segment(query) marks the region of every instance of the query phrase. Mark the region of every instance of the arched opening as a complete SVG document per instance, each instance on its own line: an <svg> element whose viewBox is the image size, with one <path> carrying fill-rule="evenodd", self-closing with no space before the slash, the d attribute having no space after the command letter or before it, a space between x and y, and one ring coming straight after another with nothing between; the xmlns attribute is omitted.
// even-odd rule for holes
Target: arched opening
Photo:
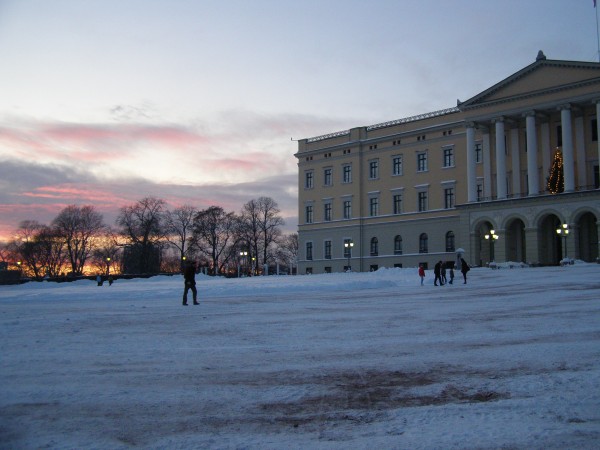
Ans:
<svg viewBox="0 0 600 450"><path fill-rule="evenodd" d="M548 214L540 220L538 228L539 232L538 234L539 262L543 265L558 265L563 258L563 244L561 239L561 235L557 234L556 230L561 227L562 222L555 214Z"/></svg>
<svg viewBox="0 0 600 450"><path fill-rule="evenodd" d="M505 230L506 250L506 260L516 262L527 262L525 231L525 225L523 221L517 218L508 223Z"/></svg>
<svg viewBox="0 0 600 450"><path fill-rule="evenodd" d="M592 213L588 212L581 215L576 222L575 226L576 230L574 236L576 239L571 248L576 250L574 254L568 256L577 258L587 262L595 262L598 257L598 238L597 217Z"/></svg>

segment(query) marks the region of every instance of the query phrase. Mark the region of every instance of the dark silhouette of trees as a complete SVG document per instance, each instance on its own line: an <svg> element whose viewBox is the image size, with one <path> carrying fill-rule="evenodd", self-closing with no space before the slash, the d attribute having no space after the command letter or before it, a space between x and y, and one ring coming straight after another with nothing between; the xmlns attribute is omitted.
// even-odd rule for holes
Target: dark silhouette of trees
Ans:
<svg viewBox="0 0 600 450"><path fill-rule="evenodd" d="M269 263L273 256L271 252L277 239L281 234L281 226L285 223L279 214L280 210L276 202L271 197L261 197L258 199L254 199L246 203L242 208L241 219L242 224L241 229L242 239L248 243L253 257L261 257L259 264L263 265Z"/></svg>
<svg viewBox="0 0 600 450"><path fill-rule="evenodd" d="M299 245L298 233L294 233L282 236L278 239L277 246L277 258L279 262L290 268L290 274L292 273L293 267L297 263L298 259Z"/></svg>
<svg viewBox="0 0 600 450"><path fill-rule="evenodd" d="M81 275L87 260L93 249L93 238L98 237L105 228L102 215L96 211L94 207L89 205L80 207L75 205L70 205L63 209L53 221L52 226L59 237L62 237L66 246L67 255L71 266L72 275Z"/></svg>
<svg viewBox="0 0 600 450"><path fill-rule="evenodd" d="M122 207L116 221L117 225L121 227L121 233L128 240L130 245L125 252L124 270L131 273L157 273L160 268L160 260L161 242L165 234L164 222L166 201L152 197L147 197L132 205Z"/></svg>
<svg viewBox="0 0 600 450"><path fill-rule="evenodd" d="M237 221L234 213L226 213L223 208L216 206L212 206L207 209L198 212L194 221L194 234L196 242L198 243L200 252L205 254L209 259L215 274L220 273L232 254L230 250L237 237Z"/></svg>
<svg viewBox="0 0 600 450"><path fill-rule="evenodd" d="M179 254L179 261L183 260L184 256L193 257L195 242L193 237L194 225L194 220L198 213L197 208L189 205L184 205L171 211L166 211L165 218L165 238L172 246L176 248Z"/></svg>
<svg viewBox="0 0 600 450"><path fill-rule="evenodd" d="M22 263L23 272L37 279L47 276L58 276L62 270L66 259L65 245L64 240L56 230L52 228L35 221L26 220L20 223L16 238L9 244L9 248Z"/></svg>
<svg viewBox="0 0 600 450"><path fill-rule="evenodd" d="M39 279L45 276L58 276L69 270L74 277L86 273L137 273L154 274L165 268L175 272L184 257L200 260L203 267L209 266L214 274L237 272L241 251L248 252L243 262L256 271L266 264L277 262L287 264L297 256L297 235L295 248L281 233L283 223L277 203L271 197L261 197L244 204L240 215L225 211L222 207L212 206L201 211L188 204L167 211L165 200L153 197L147 197L131 205L121 207L115 222L118 228L112 229L103 223L103 217L91 206L70 205L61 210L50 226L31 220L21 222L13 240L3 247L0 259L7 260L5 266L19 262L23 274Z"/></svg>

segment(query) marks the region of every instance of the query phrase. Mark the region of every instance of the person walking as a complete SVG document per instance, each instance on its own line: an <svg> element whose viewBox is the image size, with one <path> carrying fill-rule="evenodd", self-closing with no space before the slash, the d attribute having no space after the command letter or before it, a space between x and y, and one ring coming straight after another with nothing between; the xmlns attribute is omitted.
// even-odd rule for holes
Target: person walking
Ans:
<svg viewBox="0 0 600 450"><path fill-rule="evenodd" d="M425 271L422 263L421 265L420 263L418 271L419 276L421 279L421 286L425 285L424 284Z"/></svg>
<svg viewBox="0 0 600 450"><path fill-rule="evenodd" d="M439 285L442 286L443 284L441 277L441 271L442 261L440 260L439 262L435 264L434 269L434 285L437 286L438 279L440 283Z"/></svg>
<svg viewBox="0 0 600 450"><path fill-rule="evenodd" d="M198 306L197 295L197 291L195 279L196 266L194 261L191 261L185 265L183 273L185 286L183 296L183 305L186 306L188 305L187 300L188 291L191 290L193 295L193 304Z"/></svg>
<svg viewBox="0 0 600 450"><path fill-rule="evenodd" d="M467 284L467 273L470 269L470 268L466 261L462 258L461 259L461 273L463 274L464 282L463 284Z"/></svg>
<svg viewBox="0 0 600 450"><path fill-rule="evenodd" d="M447 283L446 270L446 262L442 262L441 267L441 282L442 284L446 284Z"/></svg>
<svg viewBox="0 0 600 450"><path fill-rule="evenodd" d="M454 276L454 264L452 263L449 268L449 275L450 279L449 284L453 284Z"/></svg>

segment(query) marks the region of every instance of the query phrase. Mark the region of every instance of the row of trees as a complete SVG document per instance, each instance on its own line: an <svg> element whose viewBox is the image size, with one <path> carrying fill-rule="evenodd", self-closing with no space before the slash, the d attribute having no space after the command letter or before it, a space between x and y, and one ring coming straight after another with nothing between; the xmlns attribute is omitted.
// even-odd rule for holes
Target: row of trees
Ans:
<svg viewBox="0 0 600 450"><path fill-rule="evenodd" d="M19 264L25 275L37 278L67 275L77 276L95 273L122 273L147 274L179 271L183 259L196 260L212 274L238 273L240 263L240 253L244 252L247 271L259 272L265 265L279 264L290 270L296 260L298 251L298 234L283 235L281 229L284 224L277 204L271 197L261 197L244 204L240 213L228 212L218 205L201 210L187 204L169 211L163 199L147 197L135 203L120 208L114 227L106 225L101 214L92 206L66 206L48 226L34 221L21 222L14 239L0 248L0 258L5 261Z"/></svg>

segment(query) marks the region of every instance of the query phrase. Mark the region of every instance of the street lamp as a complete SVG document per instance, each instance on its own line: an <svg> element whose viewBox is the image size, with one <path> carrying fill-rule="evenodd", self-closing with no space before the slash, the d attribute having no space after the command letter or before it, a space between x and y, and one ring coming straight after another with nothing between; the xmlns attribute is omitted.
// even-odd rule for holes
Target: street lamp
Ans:
<svg viewBox="0 0 600 450"><path fill-rule="evenodd" d="M495 261L495 250L494 245L495 247L495 241L499 239L499 237L495 232L495 230L491 229L489 234L484 235L485 239L490 241L490 249L491 247L490 255L490 259L491 261Z"/></svg>
<svg viewBox="0 0 600 450"><path fill-rule="evenodd" d="M109 276L110 272L110 264L111 258L109 257L106 258L107 266L107 276Z"/></svg>
<svg viewBox="0 0 600 450"><path fill-rule="evenodd" d="M240 259L245 263L246 258L248 253L247 251L240 251L239 256L240 254ZM240 265L242 265L241 262L238 266L238 279L240 276ZM245 267L245 264L244 265Z"/></svg>
<svg viewBox="0 0 600 450"><path fill-rule="evenodd" d="M568 258L567 257L567 239L570 229L569 231L569 226L566 222L560 226L560 227L556 229L556 231L558 235L563 237L564 241L564 259Z"/></svg>
<svg viewBox="0 0 600 450"><path fill-rule="evenodd" d="M351 271L350 260L351 256L351 252L354 245L353 241L347 241L344 243L344 247L345 247L348 260L347 267L347 271Z"/></svg>

